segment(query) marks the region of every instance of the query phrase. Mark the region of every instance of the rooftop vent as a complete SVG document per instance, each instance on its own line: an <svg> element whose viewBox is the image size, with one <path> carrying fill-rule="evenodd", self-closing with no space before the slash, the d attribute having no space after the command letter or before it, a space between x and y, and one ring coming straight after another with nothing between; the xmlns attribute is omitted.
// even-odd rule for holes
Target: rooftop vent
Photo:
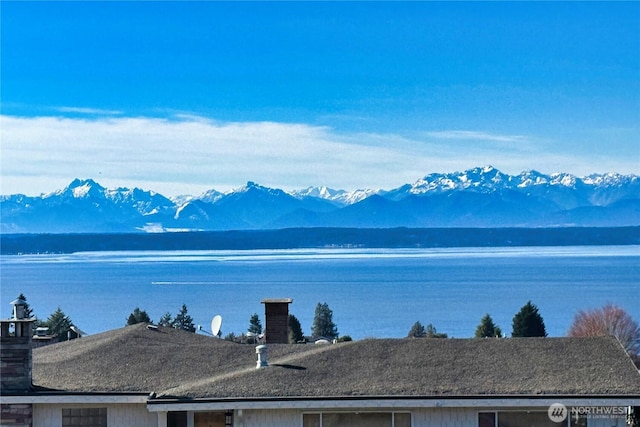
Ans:
<svg viewBox="0 0 640 427"><path fill-rule="evenodd" d="M257 361L256 368L259 369L264 368L268 366L267 355L267 346L265 345L259 345L256 347Z"/></svg>

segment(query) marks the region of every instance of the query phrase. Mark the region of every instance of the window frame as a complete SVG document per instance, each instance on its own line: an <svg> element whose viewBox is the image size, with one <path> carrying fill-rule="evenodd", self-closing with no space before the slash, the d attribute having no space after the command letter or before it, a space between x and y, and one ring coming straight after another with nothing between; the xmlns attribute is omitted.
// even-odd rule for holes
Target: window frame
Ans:
<svg viewBox="0 0 640 427"><path fill-rule="evenodd" d="M99 422L98 427L108 427L108 407L94 407L77 406L73 407L63 407L61 410L61 427L96 427L94 419L99 417ZM90 413L86 414L83 414L85 411ZM73 422L79 420L79 423ZM66 420L68 424L64 424ZM86 418L90 418L87 421Z"/></svg>
<svg viewBox="0 0 640 427"><path fill-rule="evenodd" d="M395 415L400 414L409 415L409 419L410 427L414 426L413 413L410 411L405 410L395 411L365 410L351 410L347 411L333 410L327 410L323 411L304 411L300 416L300 425L304 427L304 415L319 415L319 423L320 427L324 426L323 425L323 414L356 414L360 413L375 414L387 414L391 415L391 423L390 427L395 427Z"/></svg>
<svg viewBox="0 0 640 427"><path fill-rule="evenodd" d="M534 408L530 409L516 409L494 410L481 410L477 411L476 422L476 426L479 426L480 418L479 420L480 414L494 414L494 427L499 427L499 413L547 413L547 410L538 408ZM574 420L571 415L571 413L569 413L566 420L566 424L563 426L570 427L582 426L589 427L588 418L582 418L578 420ZM584 421L584 424L576 424L577 421ZM560 426L562 425L558 424Z"/></svg>

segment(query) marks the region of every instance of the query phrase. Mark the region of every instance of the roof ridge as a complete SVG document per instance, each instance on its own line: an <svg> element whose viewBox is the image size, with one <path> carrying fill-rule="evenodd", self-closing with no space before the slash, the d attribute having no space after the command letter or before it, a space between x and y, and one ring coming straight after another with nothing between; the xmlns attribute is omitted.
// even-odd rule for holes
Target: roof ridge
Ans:
<svg viewBox="0 0 640 427"><path fill-rule="evenodd" d="M196 387L206 386L224 380L233 378L245 374L256 371L256 367L246 367L229 372L200 379L196 381L188 382L166 390L158 394L158 397L169 397ZM317 354L338 348L356 344L358 342L354 341L337 344L329 345L316 345L310 350L274 359L269 361L269 365L284 365Z"/></svg>

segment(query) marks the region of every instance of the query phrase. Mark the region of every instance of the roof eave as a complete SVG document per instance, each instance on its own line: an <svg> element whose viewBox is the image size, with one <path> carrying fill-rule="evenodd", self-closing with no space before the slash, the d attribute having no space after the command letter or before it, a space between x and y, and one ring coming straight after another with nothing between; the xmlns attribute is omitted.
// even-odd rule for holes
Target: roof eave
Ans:
<svg viewBox="0 0 640 427"><path fill-rule="evenodd" d="M405 409L418 408L432 408L465 407L469 408L508 407L547 407L554 403L562 403L566 406L640 406L640 395L619 394L601 395L477 395L455 396L345 396L323 397L268 397L264 398L172 399L167 398L151 399L146 403L150 412L170 411L247 409L305 409L314 410L337 409L360 409L401 408Z"/></svg>
<svg viewBox="0 0 640 427"><path fill-rule="evenodd" d="M96 404L143 404L148 402L149 398L149 393L112 393L76 392L46 391L44 392L36 392L25 394L19 394L9 395L3 394L2 399L3 404L77 404L81 403Z"/></svg>

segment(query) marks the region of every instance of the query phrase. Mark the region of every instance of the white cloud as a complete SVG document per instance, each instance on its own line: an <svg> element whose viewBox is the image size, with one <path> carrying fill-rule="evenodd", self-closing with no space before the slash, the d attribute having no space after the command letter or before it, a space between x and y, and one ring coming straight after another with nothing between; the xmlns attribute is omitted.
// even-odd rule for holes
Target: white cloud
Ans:
<svg viewBox="0 0 640 427"><path fill-rule="evenodd" d="M473 140L480 141L503 142L521 142L527 139L524 135L507 135L465 130L447 130L445 131L440 131L426 132L425 135L432 138L454 140Z"/></svg>
<svg viewBox="0 0 640 427"><path fill-rule="evenodd" d="M104 115L108 116L115 115L122 115L123 113L122 111L114 110L109 110L92 108L82 107L74 107L63 106L59 107L55 107L54 109L59 112L64 113L70 113L90 115Z"/></svg>
<svg viewBox="0 0 640 427"><path fill-rule="evenodd" d="M213 188L223 191L240 186L250 180L270 187L297 189L312 185L325 185L342 189L371 188L390 189L415 180L431 172L447 172L490 164L508 173L517 173L526 169L537 169L543 172L565 171L578 174L595 172L588 160L550 151L521 136L496 135L472 131L429 132L426 136L411 137L393 134L341 133L329 128L304 124L265 122L238 122L222 123L195 116L182 116L173 120L144 117L75 118L1 116L0 121L2 151L1 194L37 194L62 188L74 178L93 178L106 186L137 186L169 195L194 194ZM494 144L475 144L477 139L489 140ZM606 165L606 158L599 165Z"/></svg>

